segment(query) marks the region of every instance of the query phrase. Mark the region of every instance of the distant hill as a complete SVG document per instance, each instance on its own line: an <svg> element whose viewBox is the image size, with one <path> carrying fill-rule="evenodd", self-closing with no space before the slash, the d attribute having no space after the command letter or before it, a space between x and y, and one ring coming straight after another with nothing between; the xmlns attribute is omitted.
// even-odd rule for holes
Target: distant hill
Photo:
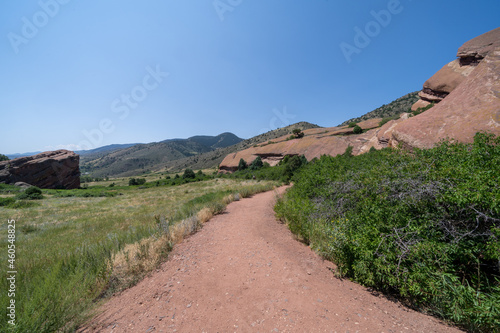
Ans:
<svg viewBox="0 0 500 333"><path fill-rule="evenodd" d="M222 148L234 145L242 141L242 139L231 133L226 132L221 134L217 136L195 136L188 138L191 140L199 143L203 145L208 146L215 149Z"/></svg>
<svg viewBox="0 0 500 333"><path fill-rule="evenodd" d="M255 145L267 142L271 140L274 140L285 135L290 135L293 129L298 128L304 130L316 128L320 128L320 126L306 122L298 122L298 123L264 133L238 143L229 147L221 148L202 154L198 155L171 161L165 164L165 169L172 171L179 171L189 167L193 169L202 169L215 167L220 164L227 154L235 153L235 152L246 149Z"/></svg>
<svg viewBox="0 0 500 333"><path fill-rule="evenodd" d="M196 136L186 139L171 139L148 144L112 145L96 149L92 151L81 153L80 169L82 173L88 173L95 177L116 176L121 176L123 177L135 175L148 171L155 171L164 168L166 164L175 160L198 155L239 143L242 139L231 133L223 133L216 136Z"/></svg>
<svg viewBox="0 0 500 333"><path fill-rule="evenodd" d="M385 104L378 108L359 117L350 119L340 124L339 126L343 126L347 125L352 122L359 122L375 118L380 118L391 117L399 115L406 112L410 112L411 106L419 99L418 95L419 91L410 93L399 98L386 105Z"/></svg>
<svg viewBox="0 0 500 333"><path fill-rule="evenodd" d="M114 151L131 147L138 144L139 143L134 143L132 144L113 144L89 150L84 150L76 151L74 152L78 154L81 156L90 156L96 154L94 155L97 155L92 157L96 157L99 154L104 154L109 153Z"/></svg>
<svg viewBox="0 0 500 333"><path fill-rule="evenodd" d="M20 153L10 154L6 154L7 157L12 160L13 159L21 157L31 156L34 155L42 153L39 151L36 152Z"/></svg>
<svg viewBox="0 0 500 333"><path fill-rule="evenodd" d="M275 130L244 140L231 133L223 133L217 136L194 136L187 139L171 139L149 144L138 144L123 149L102 151L81 155L80 168L82 173L88 173L94 177L126 177L140 174L144 172L165 170L175 172L186 168L201 169L217 167L227 154L250 147L256 144L263 143L291 133L292 129L297 128L304 129L318 128L319 126L305 122L299 123Z"/></svg>

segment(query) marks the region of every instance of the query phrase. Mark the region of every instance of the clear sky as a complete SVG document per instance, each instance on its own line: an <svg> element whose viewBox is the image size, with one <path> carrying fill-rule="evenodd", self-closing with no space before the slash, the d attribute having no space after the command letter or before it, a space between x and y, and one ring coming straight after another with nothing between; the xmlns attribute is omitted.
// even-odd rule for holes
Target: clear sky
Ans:
<svg viewBox="0 0 500 333"><path fill-rule="evenodd" d="M194 135L215 135L228 131L245 138L300 121L306 121L323 126L334 126L350 118L361 115L412 91L419 90L426 79L455 57L457 49L466 41L500 25L500 1L376 0L372 1L302 0L156 0L141 1L120 0L25 0L2 2L0 13L0 153L7 154L58 149L87 149L115 143L153 142L175 137L184 138Z"/></svg>

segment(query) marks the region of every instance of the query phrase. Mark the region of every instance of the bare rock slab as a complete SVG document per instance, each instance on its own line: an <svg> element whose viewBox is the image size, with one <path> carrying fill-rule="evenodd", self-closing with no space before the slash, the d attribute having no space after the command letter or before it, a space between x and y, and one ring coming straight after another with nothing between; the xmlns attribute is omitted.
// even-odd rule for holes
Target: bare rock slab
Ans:
<svg viewBox="0 0 500 333"><path fill-rule="evenodd" d="M14 184L18 182L24 182L41 188L52 189L60 188L71 189L79 188L80 184L79 155L67 150L59 150L55 151L50 151L27 157L22 157L7 161L0 162L0 183Z"/></svg>

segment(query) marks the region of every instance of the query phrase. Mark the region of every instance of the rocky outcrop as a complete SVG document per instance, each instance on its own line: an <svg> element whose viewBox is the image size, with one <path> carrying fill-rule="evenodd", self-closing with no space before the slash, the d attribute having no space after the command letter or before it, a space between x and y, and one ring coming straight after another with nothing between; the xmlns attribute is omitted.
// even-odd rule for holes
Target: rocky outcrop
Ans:
<svg viewBox="0 0 500 333"><path fill-rule="evenodd" d="M286 155L303 155L309 160L322 155L336 155L344 153L347 147L351 146L354 156L367 152L372 148L379 149L388 147L419 148L430 148L443 139L450 139L461 142L472 142L475 134L483 130L500 136L500 27L465 43L458 51L459 58L446 65L432 77L424 83L424 88L418 95L422 98L411 107L413 111L428 106L431 102L438 103L428 110L413 117L404 112L399 119L390 121L379 127L380 118L358 123L366 131L358 135L353 134L353 129L346 126L338 127L309 129L304 131L305 135L302 139L291 139L287 136L226 156L220 165L220 171L236 171L240 158L250 163L258 156L272 165L276 164Z"/></svg>
<svg viewBox="0 0 500 333"><path fill-rule="evenodd" d="M500 47L500 27L479 36L463 44L458 50L457 55L460 59L460 63L462 66L467 65L473 65L477 64L491 52L496 48Z"/></svg>
<svg viewBox="0 0 500 333"><path fill-rule="evenodd" d="M416 110L426 104L432 102L439 103L463 82L471 73L480 62L491 52L497 47L500 47L500 28L497 28L473 39L463 44L459 49L457 53L457 59L444 66L435 74L423 84L423 89L419 94L420 100L412 106L412 110Z"/></svg>
<svg viewBox="0 0 500 333"><path fill-rule="evenodd" d="M22 157L7 161L0 162L0 183L6 183L13 184L19 182L24 182L42 188L53 189L60 188L71 189L78 188L80 184L79 156L73 152L65 150L59 150L55 151L50 151L27 157Z"/></svg>
<svg viewBox="0 0 500 333"><path fill-rule="evenodd" d="M480 131L486 131L500 136L500 47L488 54L468 77L441 102L429 110L396 125L392 133L392 147L402 142L405 146L423 148L430 148L442 139L448 138L462 142L472 142L475 134Z"/></svg>
<svg viewBox="0 0 500 333"><path fill-rule="evenodd" d="M251 163L254 159L260 156L263 162L267 162L272 166L276 165L287 155L291 156L296 155L304 155L308 160L321 157L321 155L331 155L333 156L344 153L348 146L352 146L355 155L368 151L378 141L374 138L379 129L379 124L382 118L374 118L358 123L359 126L368 132L358 135L353 135L353 128L345 126L337 127L308 129L303 131L305 135L303 138L290 139L290 134L268 142L263 144L256 145L250 148L227 155L218 168L220 172L232 172L237 170L240 159L244 159L247 163Z"/></svg>

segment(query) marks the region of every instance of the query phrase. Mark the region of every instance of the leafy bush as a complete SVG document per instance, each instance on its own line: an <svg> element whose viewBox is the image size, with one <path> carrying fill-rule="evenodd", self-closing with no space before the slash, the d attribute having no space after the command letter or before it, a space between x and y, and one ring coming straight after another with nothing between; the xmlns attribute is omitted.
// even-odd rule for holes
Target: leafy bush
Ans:
<svg viewBox="0 0 500 333"><path fill-rule="evenodd" d="M324 156L314 163L309 163L293 176L294 186L276 206L277 215L286 220L291 230L324 256L337 264L339 275L349 277L366 286L398 295L417 307L424 308L469 330L489 332L500 327L500 214L500 189L498 185L500 172L500 137L478 132L472 144L442 142L436 148L409 153L385 149L353 157L341 156L334 157Z"/></svg>
<svg viewBox="0 0 500 333"><path fill-rule="evenodd" d="M188 168L184 171L182 178L185 179L192 179L196 178L196 176L193 170Z"/></svg>
<svg viewBox="0 0 500 333"><path fill-rule="evenodd" d="M269 163L262 163L262 167L257 169L247 168L248 169L239 170L231 174L224 174L218 175L218 177L231 178L256 179L259 180L273 180L280 181L284 183L288 183L295 172L308 163L305 156L292 156L286 155L277 166L270 167Z"/></svg>
<svg viewBox="0 0 500 333"><path fill-rule="evenodd" d="M356 126L358 124L355 122L351 122L347 125L351 128L352 128Z"/></svg>
<svg viewBox="0 0 500 333"><path fill-rule="evenodd" d="M246 162L243 158L241 158L238 165L238 170L243 170L247 169L248 166Z"/></svg>
<svg viewBox="0 0 500 333"><path fill-rule="evenodd" d="M357 125L355 125L353 129L353 133L356 134L361 134L363 131L361 127Z"/></svg>
<svg viewBox="0 0 500 333"><path fill-rule="evenodd" d="M292 132L295 138L300 138L304 137L304 134L301 129L297 128L294 128Z"/></svg>
<svg viewBox="0 0 500 333"><path fill-rule="evenodd" d="M23 192L17 196L17 199L22 200L36 200L43 199L43 197L41 189L37 187L33 186L32 186L28 188Z"/></svg>
<svg viewBox="0 0 500 333"><path fill-rule="evenodd" d="M142 178L130 178L129 181L129 186L140 185L142 185L146 183L146 179Z"/></svg>
<svg viewBox="0 0 500 333"><path fill-rule="evenodd" d="M7 155L0 154L0 161L6 161L10 160L9 157L5 156Z"/></svg>
<svg viewBox="0 0 500 333"><path fill-rule="evenodd" d="M257 170L263 167L263 163L261 158L260 156L256 156L258 157L254 159L250 165L250 170Z"/></svg>

